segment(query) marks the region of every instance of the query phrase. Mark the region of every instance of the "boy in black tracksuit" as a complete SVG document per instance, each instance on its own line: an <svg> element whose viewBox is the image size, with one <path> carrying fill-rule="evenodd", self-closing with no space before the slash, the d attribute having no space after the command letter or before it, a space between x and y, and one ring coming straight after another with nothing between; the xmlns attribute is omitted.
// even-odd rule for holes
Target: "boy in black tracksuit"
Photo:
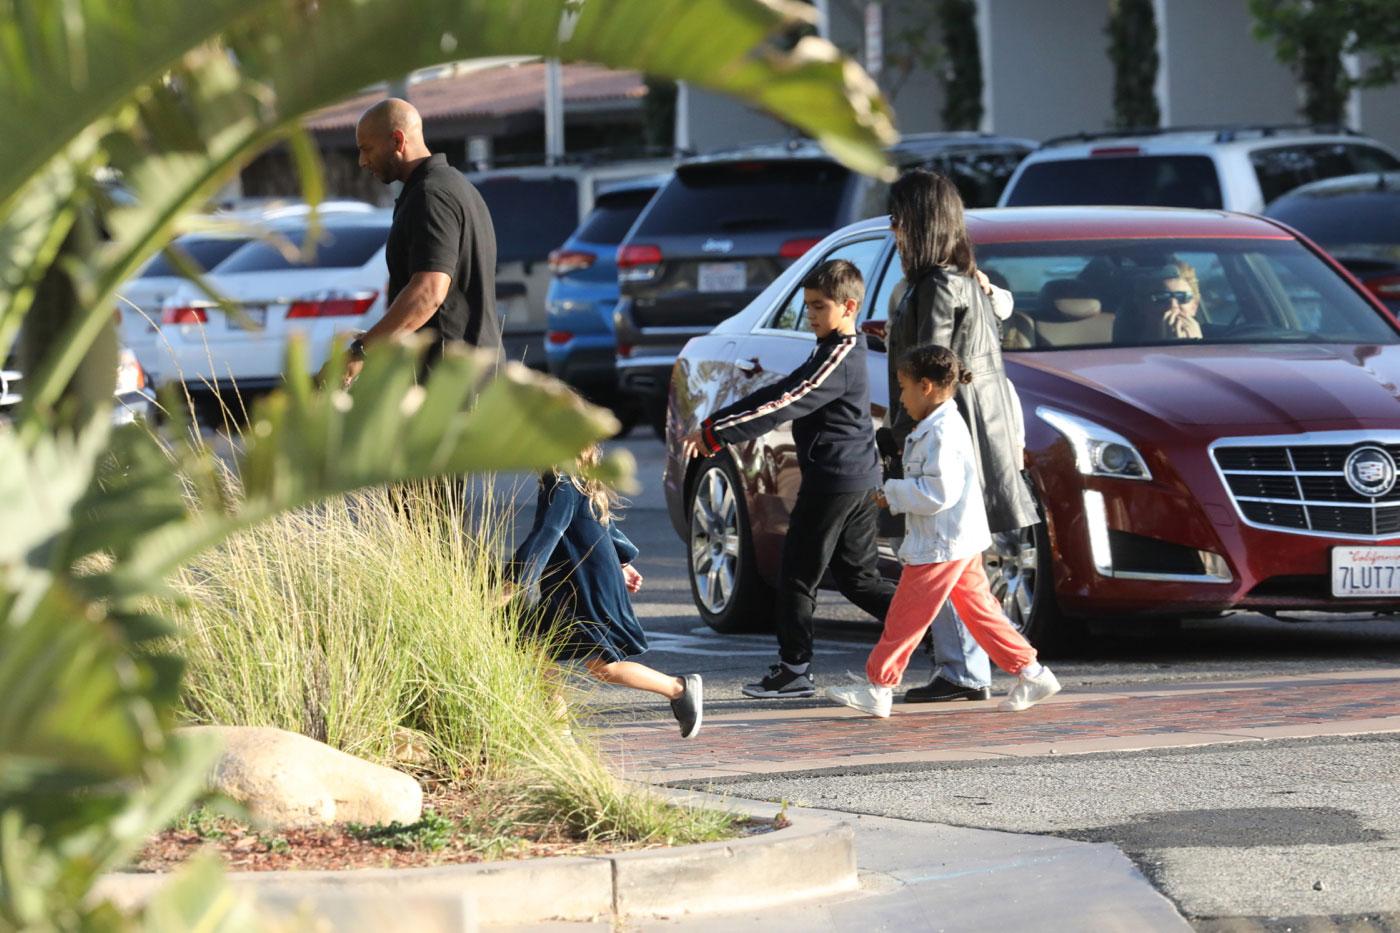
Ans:
<svg viewBox="0 0 1400 933"><path fill-rule="evenodd" d="M831 260L816 267L802 282L808 320L818 341L812 355L786 379L761 389L711 415L698 430L682 439L682 451L689 456L714 455L726 445L759 437L780 424L790 420L801 472L801 484L784 543L776 622L780 659L759 682L743 686L745 696L764 698L814 696L816 687L809 670L813 646L813 618L817 588L828 566L844 596L883 622L895 588L877 572L877 509L871 492L883 481L869 407L865 338L854 330L856 317L865 291L860 271L847 260Z"/></svg>

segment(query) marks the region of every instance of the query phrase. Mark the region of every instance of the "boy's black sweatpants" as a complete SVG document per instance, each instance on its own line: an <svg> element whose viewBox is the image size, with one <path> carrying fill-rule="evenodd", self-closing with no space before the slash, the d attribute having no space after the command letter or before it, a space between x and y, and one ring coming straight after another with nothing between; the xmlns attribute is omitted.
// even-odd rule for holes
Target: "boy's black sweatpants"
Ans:
<svg viewBox="0 0 1400 933"><path fill-rule="evenodd" d="M870 490L845 493L825 493L800 490L791 517L783 552L776 621L781 661L793 666L810 662L813 651L813 619L817 590L828 566L841 592L850 601L883 623L896 585L882 578L878 570L877 529L878 511Z"/></svg>

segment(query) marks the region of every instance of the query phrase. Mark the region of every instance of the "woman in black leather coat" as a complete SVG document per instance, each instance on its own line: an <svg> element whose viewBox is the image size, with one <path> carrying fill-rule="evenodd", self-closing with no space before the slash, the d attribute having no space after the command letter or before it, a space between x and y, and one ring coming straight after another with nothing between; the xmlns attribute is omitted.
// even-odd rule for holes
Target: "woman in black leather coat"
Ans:
<svg viewBox="0 0 1400 933"><path fill-rule="evenodd" d="M973 382L960 388L956 402L972 433L991 532L1009 532L1038 522L1035 504L1023 476L1024 443L1019 402L1003 368L997 303L1009 305L1010 294L980 283L971 243L966 230L962 200L953 183L939 173L918 169L906 173L890 188L889 207L892 227L908 287L887 326L890 389L889 425L900 450L915 422L898 404L896 365L908 349L925 344L941 345L954 351L973 375Z"/></svg>

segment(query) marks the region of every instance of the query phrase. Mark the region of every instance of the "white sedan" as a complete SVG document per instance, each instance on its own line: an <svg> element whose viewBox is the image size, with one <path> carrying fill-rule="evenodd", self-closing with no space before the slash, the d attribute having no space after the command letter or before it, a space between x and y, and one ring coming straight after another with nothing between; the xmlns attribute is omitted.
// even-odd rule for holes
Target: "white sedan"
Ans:
<svg viewBox="0 0 1400 933"><path fill-rule="evenodd" d="M392 217L388 210L332 213L321 217L320 239L308 244L305 218L280 220L271 227L301 252L290 256L273 241L252 240L224 260L207 280L215 292L230 300L237 313L229 313L188 283L162 307L158 370L163 380L181 381L192 391L258 390L280 384L288 339L295 334L306 336L313 373L325 361L335 340L367 328L386 311L387 271L384 254Z"/></svg>

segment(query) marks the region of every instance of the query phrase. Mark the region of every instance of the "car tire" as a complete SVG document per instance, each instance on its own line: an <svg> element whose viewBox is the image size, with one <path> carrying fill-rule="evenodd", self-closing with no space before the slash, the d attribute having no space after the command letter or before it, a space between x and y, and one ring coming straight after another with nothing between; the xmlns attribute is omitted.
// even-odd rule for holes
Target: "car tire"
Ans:
<svg viewBox="0 0 1400 933"><path fill-rule="evenodd" d="M705 623L718 632L727 634L771 630L773 592L760 577L754 560L749 518L739 476L731 461L723 457L706 461L690 485L686 502L688 555L687 566L693 599Z"/></svg>
<svg viewBox="0 0 1400 933"><path fill-rule="evenodd" d="M1072 651L1081 645L1085 628L1082 620L1067 615L1061 611L1055 595L1053 583L1052 551L1046 524L1043 522L1012 532L993 534L993 546L984 556L984 565L993 594L1012 623L1045 657Z"/></svg>

